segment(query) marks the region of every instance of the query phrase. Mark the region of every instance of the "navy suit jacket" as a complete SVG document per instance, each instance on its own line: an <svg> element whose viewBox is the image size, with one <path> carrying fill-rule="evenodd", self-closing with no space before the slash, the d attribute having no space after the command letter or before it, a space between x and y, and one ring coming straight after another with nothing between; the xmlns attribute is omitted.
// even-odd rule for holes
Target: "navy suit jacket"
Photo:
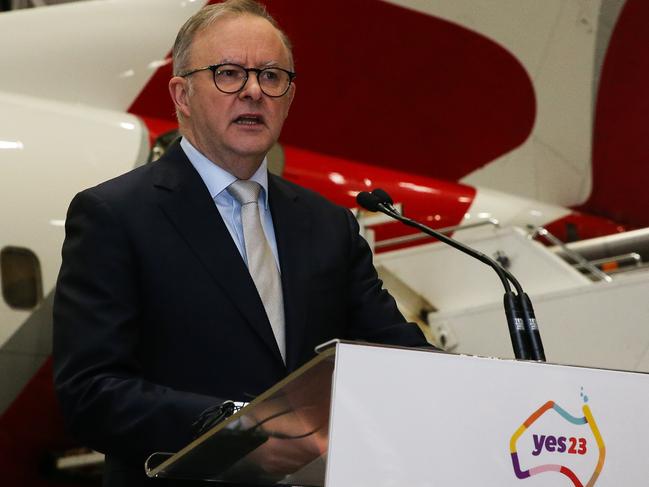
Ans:
<svg viewBox="0 0 649 487"><path fill-rule="evenodd" d="M83 443L107 454L107 484L116 485L143 479L143 461L153 451L177 451L191 441L191 424L202 411L225 399L249 401L314 356L314 346L336 337L408 346L425 346L425 339L416 325L407 324L375 273L369 248L358 232L356 221L348 210L333 204L317 194L275 176L269 177L269 198L279 254L285 310L287 357L284 365L255 285L204 183L176 141L161 159L76 195L70 206L66 222L66 236L54 307L54 361L56 390L70 429Z"/></svg>

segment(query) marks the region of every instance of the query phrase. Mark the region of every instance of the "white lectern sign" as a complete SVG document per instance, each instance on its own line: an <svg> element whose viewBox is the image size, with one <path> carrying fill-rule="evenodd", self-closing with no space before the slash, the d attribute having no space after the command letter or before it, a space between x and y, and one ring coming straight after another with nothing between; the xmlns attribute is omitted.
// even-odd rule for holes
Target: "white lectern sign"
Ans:
<svg viewBox="0 0 649 487"><path fill-rule="evenodd" d="M649 484L649 464L645 442L649 432L649 375L645 374L454 355L422 351L357 345L341 343L337 345L335 365L326 478L326 486L345 487L504 486L520 487L639 486Z"/></svg>

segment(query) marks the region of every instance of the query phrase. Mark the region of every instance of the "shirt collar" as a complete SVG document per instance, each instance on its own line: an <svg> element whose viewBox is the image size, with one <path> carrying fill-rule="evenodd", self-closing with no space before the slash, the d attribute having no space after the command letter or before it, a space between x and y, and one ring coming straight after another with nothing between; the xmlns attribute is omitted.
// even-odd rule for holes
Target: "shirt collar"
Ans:
<svg viewBox="0 0 649 487"><path fill-rule="evenodd" d="M184 136L179 143L187 156L190 162L197 171L201 177L208 189L213 200L228 188L227 187L237 180L235 176L211 161L200 152ZM264 207L268 210L268 183L267 160L265 157L257 170L249 179L256 182L263 188Z"/></svg>

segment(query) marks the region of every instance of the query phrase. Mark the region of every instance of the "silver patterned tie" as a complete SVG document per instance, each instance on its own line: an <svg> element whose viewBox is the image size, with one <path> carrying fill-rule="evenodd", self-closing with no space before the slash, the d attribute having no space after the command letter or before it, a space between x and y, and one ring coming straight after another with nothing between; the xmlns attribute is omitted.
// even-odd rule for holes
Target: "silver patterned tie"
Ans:
<svg viewBox="0 0 649 487"><path fill-rule="evenodd" d="M244 238L244 242L249 272L259 293L281 354L285 362L285 332L283 298L279 271L273 254L262 227L259 210L258 199L261 187L257 182L246 180L237 180L226 189L241 205L241 216Z"/></svg>

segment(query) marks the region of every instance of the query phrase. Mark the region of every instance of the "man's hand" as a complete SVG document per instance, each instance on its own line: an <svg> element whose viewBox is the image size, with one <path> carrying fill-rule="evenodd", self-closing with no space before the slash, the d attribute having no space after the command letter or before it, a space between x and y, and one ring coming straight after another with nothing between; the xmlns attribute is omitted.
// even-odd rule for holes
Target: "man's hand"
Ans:
<svg viewBox="0 0 649 487"><path fill-rule="evenodd" d="M267 473L287 475L295 472L326 453L328 445L328 422L323 422L311 408L306 407L302 409L281 411L265 416L262 411L257 411L255 415L259 425L257 429L270 437L266 442L248 455L246 460L251 461Z"/></svg>

